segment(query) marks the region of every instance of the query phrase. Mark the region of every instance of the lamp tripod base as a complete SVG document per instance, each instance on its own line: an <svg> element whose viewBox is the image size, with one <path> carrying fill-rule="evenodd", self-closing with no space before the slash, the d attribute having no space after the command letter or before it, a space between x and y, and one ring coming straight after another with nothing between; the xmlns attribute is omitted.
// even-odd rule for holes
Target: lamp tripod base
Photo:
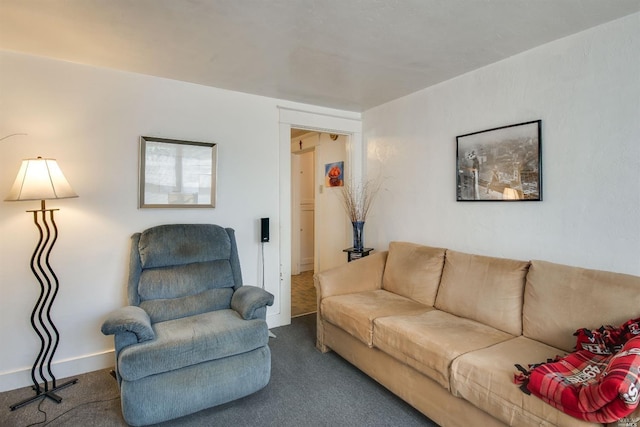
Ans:
<svg viewBox="0 0 640 427"><path fill-rule="evenodd" d="M59 390L70 386L77 383L79 379L73 379L62 384L48 391L42 392L32 397L17 403L10 406L10 410L12 411L21 407L25 406L42 398L47 398L51 399L57 403L61 403L62 398L55 393L55 392Z"/></svg>

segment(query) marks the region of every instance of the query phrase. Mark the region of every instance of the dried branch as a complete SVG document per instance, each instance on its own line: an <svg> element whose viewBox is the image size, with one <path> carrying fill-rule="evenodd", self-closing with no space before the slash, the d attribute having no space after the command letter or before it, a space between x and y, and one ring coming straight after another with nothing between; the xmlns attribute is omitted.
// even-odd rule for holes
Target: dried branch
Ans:
<svg viewBox="0 0 640 427"><path fill-rule="evenodd" d="M380 188L380 184L378 180L374 181L370 180L363 183L355 183L352 181L345 181L342 190L342 201L345 211L352 222L361 221L365 221L370 208Z"/></svg>

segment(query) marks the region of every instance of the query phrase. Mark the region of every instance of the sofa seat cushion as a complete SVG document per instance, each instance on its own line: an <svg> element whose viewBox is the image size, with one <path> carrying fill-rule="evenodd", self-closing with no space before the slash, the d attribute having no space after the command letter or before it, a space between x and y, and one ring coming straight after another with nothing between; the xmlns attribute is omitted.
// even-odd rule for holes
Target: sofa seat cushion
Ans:
<svg viewBox="0 0 640 427"><path fill-rule="evenodd" d="M414 315L404 315L379 318L374 321L373 345L388 354L410 366L436 381L446 389L450 389L450 365L455 358L470 351L487 347L514 338L510 334L468 319L458 317L439 310L434 310Z"/></svg>
<svg viewBox="0 0 640 427"><path fill-rule="evenodd" d="M493 346L467 353L454 360L451 366L451 392L456 396L461 397L509 425L526 426L588 426L593 424L574 418L558 410L532 395L525 394L514 382L515 363L526 367L530 364L540 363L557 355L564 355L563 350L520 336Z"/></svg>
<svg viewBox="0 0 640 427"><path fill-rule="evenodd" d="M433 308L416 302L408 298L383 290L376 290L328 297L322 300L320 308L323 318L334 325L339 327L361 341L369 347L373 346L373 321L380 317L402 314L416 314L432 310Z"/></svg>
<svg viewBox="0 0 640 427"><path fill-rule="evenodd" d="M244 353L268 345L268 327L264 320L245 320L234 310L226 309L154 324L155 339L126 347L120 352L118 363L119 373L123 379L130 381L200 363Z"/></svg>

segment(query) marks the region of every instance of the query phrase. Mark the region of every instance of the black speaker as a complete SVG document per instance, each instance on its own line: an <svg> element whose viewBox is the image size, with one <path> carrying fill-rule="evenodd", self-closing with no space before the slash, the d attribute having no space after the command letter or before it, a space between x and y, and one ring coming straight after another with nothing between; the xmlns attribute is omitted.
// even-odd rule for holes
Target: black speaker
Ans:
<svg viewBox="0 0 640 427"><path fill-rule="evenodd" d="M261 218L261 242L269 242L269 218Z"/></svg>

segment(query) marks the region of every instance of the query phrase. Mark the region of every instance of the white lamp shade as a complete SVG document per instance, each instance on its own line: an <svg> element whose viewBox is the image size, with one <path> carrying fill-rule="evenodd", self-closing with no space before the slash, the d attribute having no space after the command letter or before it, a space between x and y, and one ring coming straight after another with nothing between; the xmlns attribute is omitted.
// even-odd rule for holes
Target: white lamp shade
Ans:
<svg viewBox="0 0 640 427"><path fill-rule="evenodd" d="M78 197L69 184L59 167L55 159L48 159L39 158L35 159L27 159L23 160L15 181L5 201L18 201L41 200L57 199Z"/></svg>

